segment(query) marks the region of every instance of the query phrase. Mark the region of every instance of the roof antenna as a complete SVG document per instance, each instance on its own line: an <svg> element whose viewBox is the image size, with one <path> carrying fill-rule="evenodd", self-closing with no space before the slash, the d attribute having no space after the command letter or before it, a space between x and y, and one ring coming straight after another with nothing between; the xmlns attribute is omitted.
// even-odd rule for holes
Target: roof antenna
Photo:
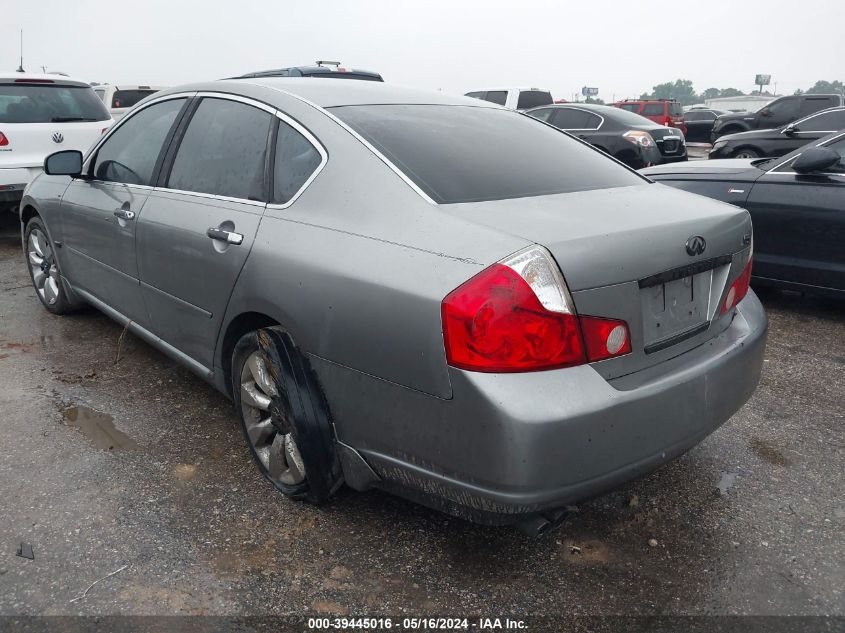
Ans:
<svg viewBox="0 0 845 633"><path fill-rule="evenodd" d="M21 55L20 60L20 65L16 72L22 73L26 72L23 67L23 28L20 31L20 51Z"/></svg>

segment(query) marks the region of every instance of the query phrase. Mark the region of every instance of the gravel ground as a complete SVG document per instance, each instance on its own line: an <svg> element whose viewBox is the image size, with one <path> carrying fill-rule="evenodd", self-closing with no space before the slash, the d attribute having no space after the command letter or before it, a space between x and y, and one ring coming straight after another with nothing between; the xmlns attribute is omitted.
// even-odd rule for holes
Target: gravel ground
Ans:
<svg viewBox="0 0 845 633"><path fill-rule="evenodd" d="M61 319L42 310L29 283L14 222L6 217L0 239L0 614L380 614L806 614L845 614L843 402L845 398L845 303L776 292L761 293L772 322L762 384L751 401L718 431L681 459L608 495L580 505L573 518L549 537L532 541L513 530L479 527L380 493L344 493L320 510L284 499L262 480L252 463L230 404L210 387L130 334L118 345L122 329L94 310ZM21 541L34 546L34 561L15 556ZM76 601L91 583L119 569Z"/></svg>

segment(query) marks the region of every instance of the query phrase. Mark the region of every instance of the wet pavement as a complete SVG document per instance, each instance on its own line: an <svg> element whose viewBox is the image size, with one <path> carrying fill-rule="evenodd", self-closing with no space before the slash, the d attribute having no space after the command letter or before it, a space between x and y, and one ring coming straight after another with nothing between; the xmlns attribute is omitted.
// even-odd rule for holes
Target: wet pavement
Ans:
<svg viewBox="0 0 845 633"><path fill-rule="evenodd" d="M533 541L510 529L479 527L380 493L344 493L321 509L286 500L258 475L229 402L193 375L128 333L119 345L122 329L95 311L57 318L43 310L30 286L15 225L7 221L0 236L0 614L473 614L845 614L845 489L843 432L845 392L845 303L776 292L761 293L772 322L762 384L751 401L722 428L681 459L606 496L579 505L577 513L551 536ZM22 543L33 546L34 561L15 555Z"/></svg>

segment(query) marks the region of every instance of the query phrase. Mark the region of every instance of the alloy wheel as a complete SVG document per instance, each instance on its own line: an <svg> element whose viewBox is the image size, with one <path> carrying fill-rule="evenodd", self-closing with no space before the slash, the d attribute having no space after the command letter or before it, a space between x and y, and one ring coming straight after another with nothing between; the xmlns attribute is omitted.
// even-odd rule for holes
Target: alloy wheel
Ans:
<svg viewBox="0 0 845 633"><path fill-rule="evenodd" d="M274 400L279 394L268 368L266 357L261 351L255 351L247 359L242 369L240 383L240 394L242 414L248 438L259 461L270 479L275 483L290 486L302 483L306 477L303 461L291 430L291 424L286 418L286 413L272 406Z"/></svg>
<svg viewBox="0 0 845 633"><path fill-rule="evenodd" d="M59 297L59 273L55 261L53 250L47 237L41 229L35 228L30 232L27 245L28 259L34 285L42 300L49 305L54 305Z"/></svg>

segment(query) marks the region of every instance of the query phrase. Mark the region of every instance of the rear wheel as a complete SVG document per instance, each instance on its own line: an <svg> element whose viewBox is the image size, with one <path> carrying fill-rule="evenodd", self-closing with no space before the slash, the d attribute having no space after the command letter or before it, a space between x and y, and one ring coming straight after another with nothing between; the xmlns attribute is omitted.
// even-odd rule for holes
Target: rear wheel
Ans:
<svg viewBox="0 0 845 633"><path fill-rule="evenodd" d="M342 482L340 467L334 449L334 440L327 406L314 374L288 334L279 328L266 328L244 335L235 346L232 362L232 384L235 404L241 418L243 431L260 471L276 488L288 497L319 503L329 498Z"/></svg>
<svg viewBox="0 0 845 633"><path fill-rule="evenodd" d="M733 157L739 159L750 159L757 158L761 155L759 152L753 149L749 148L742 148L733 153Z"/></svg>
<svg viewBox="0 0 845 633"><path fill-rule="evenodd" d="M42 220L36 216L27 223L24 236L25 252L28 268L32 282L41 303L47 310L55 314L64 314L71 311L75 307L67 297L61 279L61 275L53 244L49 237Z"/></svg>

